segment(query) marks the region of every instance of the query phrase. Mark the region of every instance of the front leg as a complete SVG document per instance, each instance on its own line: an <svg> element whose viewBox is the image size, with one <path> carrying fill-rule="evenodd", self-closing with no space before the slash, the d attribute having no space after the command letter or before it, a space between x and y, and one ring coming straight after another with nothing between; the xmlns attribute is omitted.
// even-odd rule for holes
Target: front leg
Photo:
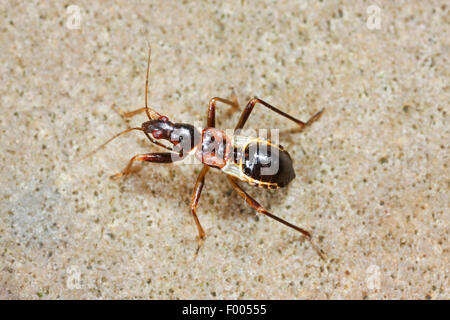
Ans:
<svg viewBox="0 0 450 320"><path fill-rule="evenodd" d="M113 179L119 178L119 177L127 175L131 172L132 164L133 166L134 161L144 161L156 163L172 163L183 159L175 153L167 152L162 153L156 153L138 154L131 158L128 164L123 171L110 177Z"/></svg>
<svg viewBox="0 0 450 320"><path fill-rule="evenodd" d="M239 132L244 126L253 110L254 106L258 103L264 106L270 110L294 122L298 125L303 129L309 126L314 122L318 120L323 113L324 109L321 110L314 115L306 122L304 122L286 113L264 101L258 98L252 98L248 103L243 111L237 124L235 128L235 132Z"/></svg>
<svg viewBox="0 0 450 320"><path fill-rule="evenodd" d="M114 104L111 107L114 111L118 113L122 118L127 119L139 114L145 112L146 108L145 107L137 109L138 110L129 111L127 112L123 110L123 109Z"/></svg>

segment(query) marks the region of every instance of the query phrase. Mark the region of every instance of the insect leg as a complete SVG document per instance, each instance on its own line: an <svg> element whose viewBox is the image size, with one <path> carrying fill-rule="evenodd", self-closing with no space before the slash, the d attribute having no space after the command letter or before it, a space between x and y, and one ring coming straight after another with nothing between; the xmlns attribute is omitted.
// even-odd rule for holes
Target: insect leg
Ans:
<svg viewBox="0 0 450 320"><path fill-rule="evenodd" d="M211 99L210 99L209 103L208 112L208 119L207 126L210 127L215 127L215 114L216 102L218 101L231 106L230 113L235 111L239 108L239 104L236 96L233 92L232 96L232 100L224 99L219 97L215 97Z"/></svg>
<svg viewBox="0 0 450 320"><path fill-rule="evenodd" d="M115 111L119 114L119 115L125 119L130 118L143 112L145 112L146 108L145 107L135 110L127 112L123 110L119 107L114 104L110 107Z"/></svg>
<svg viewBox="0 0 450 320"><path fill-rule="evenodd" d="M148 53L147 70L146 74L145 93L145 110L149 120L156 119L160 118L162 116L160 114L148 106L148 94L149 80L149 76L151 57L151 48L148 44L149 48Z"/></svg>
<svg viewBox="0 0 450 320"><path fill-rule="evenodd" d="M196 209L199 201L204 184L205 176L209 169L209 167L205 165L204 165L196 181L196 183L193 192L191 203L191 212L194 218L198 231L199 235L198 236L198 246L196 251L196 255L197 255L201 247L202 246L206 235L200 223L196 213Z"/></svg>
<svg viewBox="0 0 450 320"><path fill-rule="evenodd" d="M113 104L112 107L116 112L124 118L130 118L134 116L143 112L146 112L147 115L150 120L153 119L157 119L162 116L157 112L148 106L148 97L149 75L149 71L151 59L151 48L149 47L147 66L146 80L145 85L145 107L135 110L127 112L124 111L119 107Z"/></svg>
<svg viewBox="0 0 450 320"><path fill-rule="evenodd" d="M245 201L259 213L261 213L289 227L303 234L306 238L311 244L314 249L322 259L326 260L324 251L318 247L312 242L312 238L311 233L280 218L276 216L269 212L265 209L254 199L240 187L235 177L227 176L227 177L230 182L232 186Z"/></svg>
<svg viewBox="0 0 450 320"><path fill-rule="evenodd" d="M131 171L132 166L135 160L136 161L144 161L156 163L172 163L181 159L177 154L169 152L165 152L161 153L162 152L158 153L155 153L139 154L132 157L123 171L112 176L110 177L113 178L118 178L125 175L129 174Z"/></svg>
<svg viewBox="0 0 450 320"><path fill-rule="evenodd" d="M325 109L321 110L314 115L306 122L300 120L295 118L288 114L280 110L266 102L260 99L255 97L249 101L242 113L238 122L235 128L235 132L243 128L249 117L255 105L259 103L271 110L293 121L299 125L302 129L309 126L314 122L319 119Z"/></svg>

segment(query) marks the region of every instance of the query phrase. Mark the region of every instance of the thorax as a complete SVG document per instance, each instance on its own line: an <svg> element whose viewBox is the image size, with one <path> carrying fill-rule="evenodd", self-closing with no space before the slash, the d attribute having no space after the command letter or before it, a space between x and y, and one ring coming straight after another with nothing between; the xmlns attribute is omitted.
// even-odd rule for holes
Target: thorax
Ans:
<svg viewBox="0 0 450 320"><path fill-rule="evenodd" d="M232 149L232 138L227 136L224 131L214 128L206 128L202 130L201 138L201 142L195 154L196 158L206 165L222 169L226 164L229 160Z"/></svg>

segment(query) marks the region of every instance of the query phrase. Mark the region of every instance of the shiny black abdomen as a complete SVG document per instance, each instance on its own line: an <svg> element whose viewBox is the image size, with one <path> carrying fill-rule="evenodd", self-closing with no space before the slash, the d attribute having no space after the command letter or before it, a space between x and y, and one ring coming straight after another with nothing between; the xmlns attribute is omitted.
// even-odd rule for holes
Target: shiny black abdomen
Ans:
<svg viewBox="0 0 450 320"><path fill-rule="evenodd" d="M255 180L255 183L262 187L272 188L283 187L289 184L295 177L295 173L292 164L292 160L289 154L282 147L270 144L264 141L250 142L245 148L242 157L242 170L245 175Z"/></svg>

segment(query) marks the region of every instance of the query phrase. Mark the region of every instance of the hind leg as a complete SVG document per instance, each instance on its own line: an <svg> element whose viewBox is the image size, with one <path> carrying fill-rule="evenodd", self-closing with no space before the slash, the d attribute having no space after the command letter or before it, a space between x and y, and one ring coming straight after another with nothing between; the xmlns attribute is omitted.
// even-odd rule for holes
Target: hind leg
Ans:
<svg viewBox="0 0 450 320"><path fill-rule="evenodd" d="M264 208L254 199L240 187L238 183L236 178L229 176L227 177L235 191L253 208L259 213L261 213L289 227L303 234L307 240L311 243L312 246L317 253L322 259L326 260L326 256L322 249L318 247L313 243L311 233L297 226L290 223L283 219L276 216L269 212Z"/></svg>

